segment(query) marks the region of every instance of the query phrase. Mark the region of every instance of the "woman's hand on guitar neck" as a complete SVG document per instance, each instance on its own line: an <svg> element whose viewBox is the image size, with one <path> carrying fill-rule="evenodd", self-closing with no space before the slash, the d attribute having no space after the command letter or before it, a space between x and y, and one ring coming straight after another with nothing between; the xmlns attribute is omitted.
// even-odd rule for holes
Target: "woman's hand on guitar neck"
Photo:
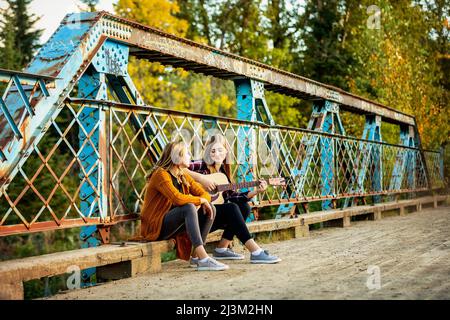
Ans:
<svg viewBox="0 0 450 320"><path fill-rule="evenodd" d="M211 205L207 199L203 198L201 198L201 205L203 209L204 214L207 214L210 219L213 220L214 218L214 213Z"/></svg>
<svg viewBox="0 0 450 320"><path fill-rule="evenodd" d="M260 193L264 192L267 188L268 186L266 181L262 179L258 181L261 183L259 185L255 190L248 193L247 196L249 198L251 198Z"/></svg>
<svg viewBox="0 0 450 320"><path fill-rule="evenodd" d="M266 180L261 179L263 180L260 180L260 183L258 187L257 188L257 192L260 193L264 192L267 189L268 185L266 181Z"/></svg>

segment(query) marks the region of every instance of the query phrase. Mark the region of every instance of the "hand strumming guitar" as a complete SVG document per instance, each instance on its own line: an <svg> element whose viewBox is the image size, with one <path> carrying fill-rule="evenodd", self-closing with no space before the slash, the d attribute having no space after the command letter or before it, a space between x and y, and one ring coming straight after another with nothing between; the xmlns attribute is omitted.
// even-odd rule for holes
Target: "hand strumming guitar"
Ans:
<svg viewBox="0 0 450 320"><path fill-rule="evenodd" d="M206 198L201 198L201 206L203 209L203 213L208 215L209 219L212 220L214 219L214 212L211 205Z"/></svg>
<svg viewBox="0 0 450 320"><path fill-rule="evenodd" d="M215 192L213 191L217 188L217 184L213 181L206 179L202 179L201 183L204 188L209 192Z"/></svg>

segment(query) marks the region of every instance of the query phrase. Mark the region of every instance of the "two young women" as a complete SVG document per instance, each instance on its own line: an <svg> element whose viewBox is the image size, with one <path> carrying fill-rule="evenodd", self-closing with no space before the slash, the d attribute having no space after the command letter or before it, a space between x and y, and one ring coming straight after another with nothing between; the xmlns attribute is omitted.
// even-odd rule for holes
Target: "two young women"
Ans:
<svg viewBox="0 0 450 320"><path fill-rule="evenodd" d="M231 260L244 259L244 256L236 253L228 248L235 234L250 252L250 263L276 263L282 260L261 249L252 238L245 223L246 219L250 212L249 200L257 194L263 191L268 187L263 180L255 191L241 193L237 192L224 192L225 204L212 205L210 195L205 189L214 191L215 185L204 178L203 174L215 172L224 172L231 183L230 166L227 160L230 154L226 139L220 135L214 135L208 141L205 148L204 160L197 162L191 162L190 154L183 142L172 142L166 145L161 157L147 178L147 183L143 206L141 210L141 238L152 241L176 238L177 257L188 261L191 255L191 265L200 270L226 270L228 266L216 260ZM204 246L208 233L217 229L224 229L221 241L211 257L206 252Z"/></svg>

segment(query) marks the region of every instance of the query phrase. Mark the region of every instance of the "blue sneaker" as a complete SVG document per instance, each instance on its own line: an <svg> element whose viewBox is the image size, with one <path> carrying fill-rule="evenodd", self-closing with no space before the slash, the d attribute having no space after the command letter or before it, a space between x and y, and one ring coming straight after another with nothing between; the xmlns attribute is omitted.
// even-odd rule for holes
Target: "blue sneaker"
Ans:
<svg viewBox="0 0 450 320"><path fill-rule="evenodd" d="M198 260L197 265L197 270L200 271L220 271L229 269L229 266L215 260L214 258L208 257L205 262L202 262L202 260Z"/></svg>
<svg viewBox="0 0 450 320"><path fill-rule="evenodd" d="M268 254L270 253L266 250L264 250L258 255L256 255L250 254L250 261L251 263L260 264L273 264L282 261L281 259L275 256Z"/></svg>
<svg viewBox="0 0 450 320"><path fill-rule="evenodd" d="M239 254L235 252L229 248L227 248L226 251L222 252L219 252L215 250L214 251L213 255L214 259L219 260L242 260L244 259L244 255Z"/></svg>
<svg viewBox="0 0 450 320"><path fill-rule="evenodd" d="M190 262L190 266L191 268L195 268L197 267L199 258L195 257L191 257Z"/></svg>

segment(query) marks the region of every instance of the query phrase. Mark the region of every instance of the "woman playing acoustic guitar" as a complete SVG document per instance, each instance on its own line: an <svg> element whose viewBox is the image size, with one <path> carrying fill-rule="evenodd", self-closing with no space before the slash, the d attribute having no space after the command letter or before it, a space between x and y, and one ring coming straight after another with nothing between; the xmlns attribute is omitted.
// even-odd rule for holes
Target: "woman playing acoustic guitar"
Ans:
<svg viewBox="0 0 450 320"><path fill-rule="evenodd" d="M190 154L183 142L171 142L165 146L161 157L147 178L146 192L141 212L141 235L133 240L164 240L176 238L177 256L185 260L189 260L192 246L194 247L194 253L198 258L196 266L198 270L226 270L228 266L208 256L204 247L205 241L215 217L215 208L210 203L211 199L209 194L204 190L200 184L194 181L188 173L183 170L190 164Z"/></svg>
<svg viewBox="0 0 450 320"><path fill-rule="evenodd" d="M213 257L217 259L241 260L245 257L228 248L235 234L251 253L250 258L250 263L264 263L269 264L281 261L278 257L269 254L267 250L262 250L252 238L247 227L245 222L251 211L250 205L248 203L254 196L266 190L267 184L264 180L260 180L259 185L254 191L241 192L231 191L224 191L222 195L225 201L223 204L215 204L216 210L216 217L211 230L224 229L223 235L218 247L214 250ZM189 173L193 178L204 186L207 190L212 191L216 189L216 184L206 179L204 175L219 172L223 173L227 176L229 184L232 182L230 160L230 148L224 136L216 134L209 139L206 144L203 160L191 162L189 169ZM197 260L194 258L191 261L194 266Z"/></svg>

